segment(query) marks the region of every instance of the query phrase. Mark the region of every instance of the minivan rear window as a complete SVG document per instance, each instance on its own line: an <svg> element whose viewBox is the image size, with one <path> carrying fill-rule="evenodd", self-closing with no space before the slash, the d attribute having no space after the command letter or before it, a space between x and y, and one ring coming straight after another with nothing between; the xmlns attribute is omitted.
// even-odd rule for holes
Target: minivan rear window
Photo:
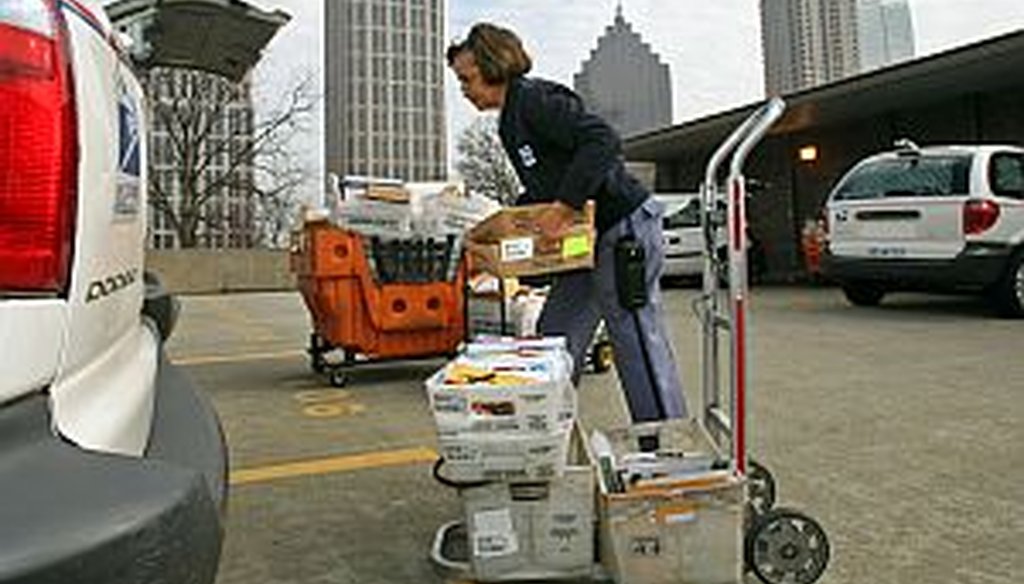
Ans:
<svg viewBox="0 0 1024 584"><path fill-rule="evenodd" d="M858 200L891 197L920 197L966 195L969 189L970 156L909 156L895 159L879 160L867 163L853 170L840 185L833 198L837 200Z"/></svg>
<svg viewBox="0 0 1024 584"><path fill-rule="evenodd" d="M697 227L701 226L700 199L690 199L689 203L675 211L669 210L664 217L663 224L663 229L677 229Z"/></svg>

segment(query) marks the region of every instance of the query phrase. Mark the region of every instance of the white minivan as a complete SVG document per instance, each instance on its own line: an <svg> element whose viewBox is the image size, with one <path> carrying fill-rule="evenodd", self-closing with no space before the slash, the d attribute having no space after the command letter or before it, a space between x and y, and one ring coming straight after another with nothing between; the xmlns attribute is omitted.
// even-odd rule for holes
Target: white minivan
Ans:
<svg viewBox="0 0 1024 584"><path fill-rule="evenodd" d="M859 305L877 305L887 293L904 290L981 293L988 296L997 312L1008 317L1024 317L1024 148L1008 145L955 145L920 147L908 141L900 141L894 150L874 155L859 162L836 184L827 201L824 214L828 246L822 263L826 276L839 284L850 302Z"/></svg>
<svg viewBox="0 0 1024 584"><path fill-rule="evenodd" d="M223 533L221 522L226 493L227 452L216 414L206 397L164 357L163 343L173 328L177 305L144 270L147 200L147 127L145 99L133 58L98 0L0 0L0 494L0 583L125 583L208 584L215 580ZM136 28L146 64L160 64L160 56L173 54L176 65L195 65L221 73L215 61L246 45L231 36L259 37L247 22L261 14L238 0L192 0L186 3L157 0L121 0L115 5ZM206 26L217 15L237 26L222 38L230 50L219 52L216 27ZM231 68L244 62L232 58Z"/></svg>

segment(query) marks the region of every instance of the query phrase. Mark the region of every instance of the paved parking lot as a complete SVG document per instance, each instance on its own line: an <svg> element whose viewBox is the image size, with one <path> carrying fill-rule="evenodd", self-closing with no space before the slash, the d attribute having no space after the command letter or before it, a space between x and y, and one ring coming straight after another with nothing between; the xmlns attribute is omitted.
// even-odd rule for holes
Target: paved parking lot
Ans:
<svg viewBox="0 0 1024 584"><path fill-rule="evenodd" d="M1024 479L1024 322L993 319L976 300L895 294L876 309L854 309L834 289L762 288L754 291L752 320L751 451L776 475L782 504L799 508L819 519L830 535L834 556L822 584L946 583L1018 584L1024 580L1024 508L1020 501ZM171 355L212 398L224 422L232 457L232 491L219 584L308 583L423 583L453 581L432 568L427 552L436 527L458 515L458 496L429 477L434 445L433 428L420 382L443 361L366 366L340 391L310 372L303 351L309 330L308 317L296 293L186 297L180 326L170 344ZM690 305L697 291L677 288L667 293L667 305L685 382L696 390L698 333ZM617 426L625 420L623 403L612 374L586 376L580 389L582 422L591 427Z"/></svg>

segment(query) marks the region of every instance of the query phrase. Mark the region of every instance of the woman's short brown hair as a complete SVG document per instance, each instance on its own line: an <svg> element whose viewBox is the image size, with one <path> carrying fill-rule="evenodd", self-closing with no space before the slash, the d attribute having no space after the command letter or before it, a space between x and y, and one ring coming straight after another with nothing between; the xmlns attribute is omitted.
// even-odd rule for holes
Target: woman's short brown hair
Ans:
<svg viewBox="0 0 1024 584"><path fill-rule="evenodd" d="M512 78L527 74L532 66L532 61L524 49L518 36L511 30L487 23L478 23L473 26L464 41L452 43L446 51L447 61L450 67L458 55L466 51L471 52L485 82L492 84L508 83Z"/></svg>

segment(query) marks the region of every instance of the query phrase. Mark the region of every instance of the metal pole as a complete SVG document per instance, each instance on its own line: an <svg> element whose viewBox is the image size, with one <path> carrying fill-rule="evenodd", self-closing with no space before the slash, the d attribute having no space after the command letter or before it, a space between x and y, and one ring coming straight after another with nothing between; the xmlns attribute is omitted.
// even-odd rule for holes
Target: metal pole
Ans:
<svg viewBox="0 0 1024 584"><path fill-rule="evenodd" d="M747 460L745 431L747 419L746 389L749 367L749 357L746 344L748 318L746 254L747 248L747 224L745 198L745 186L742 168L747 157L752 149L784 111L786 105L780 98L774 97L764 106L759 114L751 117L757 121L749 126L749 133L737 147L731 161L729 177L728 226L730 264L730 286L732 333L731 353L733 370L731 387L732 393L731 415L733 463L737 474L742 475L746 473Z"/></svg>
<svg viewBox="0 0 1024 584"><path fill-rule="evenodd" d="M741 388L745 387L746 364L745 347L743 339L737 344L737 337L745 335L746 319L745 311L737 312L735 303L731 304L729 319L722 314L716 258L718 241L716 236L719 225L711 225L711 218L718 219L719 200L717 178L719 168L730 153L734 154L730 169L727 226L729 232L730 292L738 285L745 291L745 256L739 259L741 277L737 273L734 249L745 251L745 206L739 207L741 231L735 238L736 210L735 200L738 196L742 205L744 197L742 176L738 173L749 151L784 110L784 105L780 98L773 98L741 123L716 150L709 161L701 190L705 255L702 299L705 303L702 325L703 332L702 357L703 420L705 427L722 446L722 435L730 435L733 451L745 438L736 420L737 402L745 410L743 390L738 396L736 390L738 375L745 376L738 382ZM720 394L719 329L728 330L732 339L731 352L733 367L730 373L732 392L732 403L729 417L722 411ZM745 470L745 457L741 457L740 468ZM745 363L737 367L737 359Z"/></svg>

